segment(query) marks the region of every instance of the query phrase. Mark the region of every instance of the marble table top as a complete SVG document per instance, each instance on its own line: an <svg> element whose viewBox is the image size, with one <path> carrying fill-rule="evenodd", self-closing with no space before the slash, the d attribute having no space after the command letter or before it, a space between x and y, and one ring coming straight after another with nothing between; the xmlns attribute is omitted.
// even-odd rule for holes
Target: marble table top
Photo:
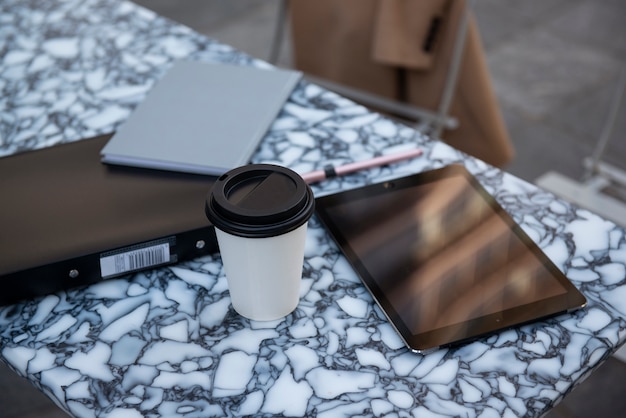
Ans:
<svg viewBox="0 0 626 418"><path fill-rule="evenodd" d="M357 161L417 144L425 150L424 157L327 181L314 186L316 196L459 162L470 170L588 298L587 308L492 335L466 344L421 355L408 351L315 217L308 232L300 303L293 314L274 322L251 322L233 312L219 254L59 293L0 308L0 358L54 400L63 409L76 417L196 417L253 415L312 416L493 417L540 416L556 404L626 340L626 238L624 229L512 176L315 85L302 80L266 136L252 161L283 164L303 173L327 164ZM126 120L154 83L175 60L187 59L269 67L264 63L129 2L116 0L3 0L0 5L0 156L45 147L113 131Z"/></svg>

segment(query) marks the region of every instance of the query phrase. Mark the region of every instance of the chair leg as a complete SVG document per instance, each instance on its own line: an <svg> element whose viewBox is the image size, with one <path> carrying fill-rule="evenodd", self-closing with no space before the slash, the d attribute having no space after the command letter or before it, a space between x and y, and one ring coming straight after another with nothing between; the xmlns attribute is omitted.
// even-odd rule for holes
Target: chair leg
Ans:
<svg viewBox="0 0 626 418"><path fill-rule="evenodd" d="M279 58L281 46L282 46L284 35L284 31L286 23L286 17L288 9L288 5L287 0L279 0L277 21L274 29L274 33L271 47L270 51L269 62L273 64L276 64Z"/></svg>
<svg viewBox="0 0 626 418"><path fill-rule="evenodd" d="M587 180L600 172L601 159L612 136L619 111L622 106L623 99L626 88L626 64L622 69L616 90L611 103L608 116L593 154L588 164L587 169L583 177L584 180Z"/></svg>
<svg viewBox="0 0 626 418"><path fill-rule="evenodd" d="M468 27L469 16L469 12L472 8L474 0L468 0L465 12L463 14L462 19L459 25L451 60L443 90L439 107L437 113L437 117L434 122L431 134L435 138L440 138L445 125L444 120L448 114L455 91L464 50Z"/></svg>

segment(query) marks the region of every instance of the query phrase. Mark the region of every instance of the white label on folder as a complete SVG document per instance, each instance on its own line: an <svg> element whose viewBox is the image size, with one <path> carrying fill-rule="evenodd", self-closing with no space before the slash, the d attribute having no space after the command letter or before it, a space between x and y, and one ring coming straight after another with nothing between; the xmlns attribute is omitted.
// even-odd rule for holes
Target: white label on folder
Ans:
<svg viewBox="0 0 626 418"><path fill-rule="evenodd" d="M170 262L170 246L169 242L165 242L159 244L103 256L100 259L101 274L102 278L108 277L155 266Z"/></svg>

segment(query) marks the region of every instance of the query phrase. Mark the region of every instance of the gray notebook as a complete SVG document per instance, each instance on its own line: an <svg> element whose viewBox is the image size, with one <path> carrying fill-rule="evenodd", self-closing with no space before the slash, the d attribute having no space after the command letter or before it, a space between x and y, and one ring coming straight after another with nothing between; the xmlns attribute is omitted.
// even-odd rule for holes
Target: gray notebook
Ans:
<svg viewBox="0 0 626 418"><path fill-rule="evenodd" d="M301 76L300 72L288 70L269 69L213 63L177 61L148 94L118 131L102 150L102 161L106 163L202 174L219 175L231 169L248 163L259 143L284 105Z"/></svg>

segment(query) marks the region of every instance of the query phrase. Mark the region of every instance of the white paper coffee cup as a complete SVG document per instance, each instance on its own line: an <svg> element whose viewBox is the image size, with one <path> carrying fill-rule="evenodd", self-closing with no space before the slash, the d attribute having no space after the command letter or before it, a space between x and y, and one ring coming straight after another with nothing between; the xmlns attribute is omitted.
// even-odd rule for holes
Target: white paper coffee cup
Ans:
<svg viewBox="0 0 626 418"><path fill-rule="evenodd" d="M310 188L298 174L284 167L262 164L244 166L230 171L217 180L209 194L206 204L206 213L209 220L214 224L232 303L235 310L241 315L250 319L263 321L279 319L291 313L298 305L303 264L307 225L314 209L314 197Z"/></svg>

